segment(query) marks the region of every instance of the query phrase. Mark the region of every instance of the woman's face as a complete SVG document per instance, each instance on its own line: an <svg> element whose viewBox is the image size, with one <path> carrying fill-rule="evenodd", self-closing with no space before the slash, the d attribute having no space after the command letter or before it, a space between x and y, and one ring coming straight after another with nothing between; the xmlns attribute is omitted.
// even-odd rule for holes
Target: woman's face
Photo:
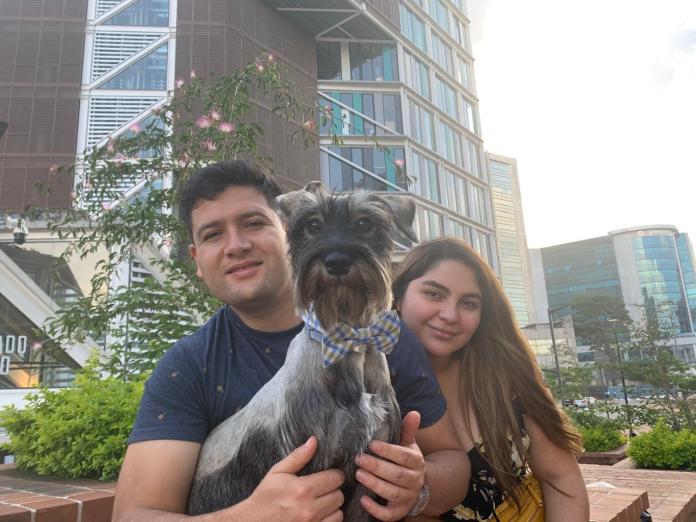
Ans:
<svg viewBox="0 0 696 522"><path fill-rule="evenodd" d="M422 276L410 282L402 299L397 303L401 313L401 318L416 335L424 346L431 358L448 358L467 344L478 328L481 317L481 292L473 270L461 262L446 260L437 264Z"/></svg>

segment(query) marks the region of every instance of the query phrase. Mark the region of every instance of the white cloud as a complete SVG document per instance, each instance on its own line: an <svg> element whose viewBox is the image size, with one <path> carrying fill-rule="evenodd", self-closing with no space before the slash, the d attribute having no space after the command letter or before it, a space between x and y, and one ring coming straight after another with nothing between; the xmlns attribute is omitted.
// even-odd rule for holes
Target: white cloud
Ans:
<svg viewBox="0 0 696 522"><path fill-rule="evenodd" d="M663 0L659 3L642 0L591 0L581 1L537 0L469 0L469 8L481 118L486 150L518 158L529 244L536 247L602 235L619 228L660 223L672 224L696 237L696 18L696 2L689 0Z"/></svg>

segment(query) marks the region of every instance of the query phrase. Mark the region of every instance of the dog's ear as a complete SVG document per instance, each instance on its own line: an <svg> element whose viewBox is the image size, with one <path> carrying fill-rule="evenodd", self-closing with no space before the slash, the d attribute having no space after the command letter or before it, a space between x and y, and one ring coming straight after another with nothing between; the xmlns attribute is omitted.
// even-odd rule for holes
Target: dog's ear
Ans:
<svg viewBox="0 0 696 522"><path fill-rule="evenodd" d="M276 198L282 217L287 221L298 208L306 202L312 202L316 195L325 192L325 188L321 181L312 181L306 185L303 189L286 193L281 195Z"/></svg>
<svg viewBox="0 0 696 522"><path fill-rule="evenodd" d="M416 209L415 203L411 197L407 195L403 195L396 193L390 193L380 192L376 194L390 207L394 217L395 224L399 232L412 241L419 242L416 234L412 227Z"/></svg>

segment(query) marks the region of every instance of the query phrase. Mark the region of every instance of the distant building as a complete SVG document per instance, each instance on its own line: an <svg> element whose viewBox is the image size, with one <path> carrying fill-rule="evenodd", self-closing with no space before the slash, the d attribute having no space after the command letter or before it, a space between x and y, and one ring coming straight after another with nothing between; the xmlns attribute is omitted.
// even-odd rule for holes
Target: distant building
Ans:
<svg viewBox="0 0 696 522"><path fill-rule="evenodd" d="M488 168L492 204L495 221L501 281L506 294L514 309L518 323L522 326L534 322L532 305L531 276L518 173L517 172L517 160L487 152L486 156Z"/></svg>
<svg viewBox="0 0 696 522"><path fill-rule="evenodd" d="M578 295L613 295L622 300L633 321L641 320L643 309L655 315L665 329L675 332L677 338L675 352L683 361L694 362L696 354L696 330L695 326L696 282L694 275L694 251L688 235L669 225L635 227L614 231L605 236L530 251L535 296L539 298L536 304L538 310L546 307L566 313L572 313L571 303ZM536 317L537 321L542 314L538 311Z"/></svg>
<svg viewBox="0 0 696 522"><path fill-rule="evenodd" d="M543 323L530 324L522 328L522 331L529 343L536 356L539 366L544 369L551 369L555 370L555 357L553 347L553 340L551 336L550 326L548 322ZM578 362L576 341L572 321L569 315L558 321L554 320L554 336L559 365L561 367L575 366Z"/></svg>

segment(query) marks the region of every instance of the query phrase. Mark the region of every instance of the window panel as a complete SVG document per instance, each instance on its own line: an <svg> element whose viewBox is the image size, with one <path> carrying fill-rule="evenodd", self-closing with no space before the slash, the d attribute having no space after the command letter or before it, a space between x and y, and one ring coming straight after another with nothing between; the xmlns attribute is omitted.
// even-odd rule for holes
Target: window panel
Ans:
<svg viewBox="0 0 696 522"><path fill-rule="evenodd" d="M169 0L139 0L104 22L104 25L143 26L149 26L164 27L168 26Z"/></svg>
<svg viewBox="0 0 696 522"><path fill-rule="evenodd" d="M117 89L140 90L166 90L167 66L168 44L164 44L151 53L131 65L112 79L99 86L98 89Z"/></svg>
<svg viewBox="0 0 696 522"><path fill-rule="evenodd" d="M351 80L374 81L392 81L398 79L398 71L396 55L396 47L392 45L361 43L349 43L349 49L351 76Z"/></svg>
<svg viewBox="0 0 696 522"><path fill-rule="evenodd" d="M317 42L317 78L325 80L342 80L341 51L341 47L339 42Z"/></svg>
<svg viewBox="0 0 696 522"><path fill-rule="evenodd" d="M412 11L402 4L400 4L400 18L401 32L422 51L427 52L425 36L425 26L423 21L415 15Z"/></svg>

